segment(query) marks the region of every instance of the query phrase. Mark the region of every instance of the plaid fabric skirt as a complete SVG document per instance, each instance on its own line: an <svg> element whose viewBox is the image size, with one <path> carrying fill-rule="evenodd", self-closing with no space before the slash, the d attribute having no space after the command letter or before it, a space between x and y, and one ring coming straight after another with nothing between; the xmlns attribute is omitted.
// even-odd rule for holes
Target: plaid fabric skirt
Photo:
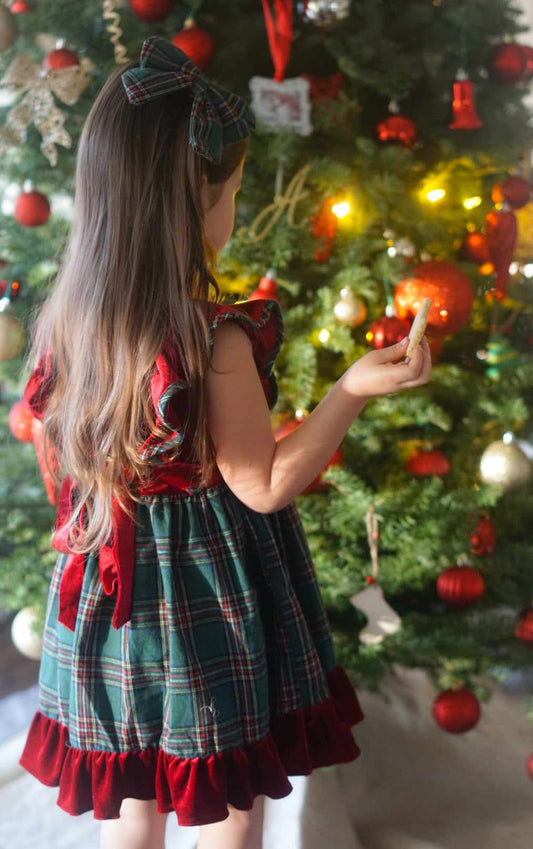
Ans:
<svg viewBox="0 0 533 849"><path fill-rule="evenodd" d="M116 630L111 626L114 598L105 594L99 576L97 555L86 555L82 589L74 633L57 621L59 587L67 555L58 555L48 596L39 683L39 709L32 720L20 764L48 786L59 786L57 804L74 816L93 809L95 819L117 818L123 798L156 799L159 812L175 811L179 825L200 825L226 819L229 805L248 811L258 793L281 799L293 790L287 776L309 774L314 768L351 761L361 754L350 727L364 718L358 699L345 671L336 661L329 625L301 521L294 502L275 513L263 514L248 509L224 483L191 495L180 492L146 496L136 506L135 569L130 621Z"/></svg>

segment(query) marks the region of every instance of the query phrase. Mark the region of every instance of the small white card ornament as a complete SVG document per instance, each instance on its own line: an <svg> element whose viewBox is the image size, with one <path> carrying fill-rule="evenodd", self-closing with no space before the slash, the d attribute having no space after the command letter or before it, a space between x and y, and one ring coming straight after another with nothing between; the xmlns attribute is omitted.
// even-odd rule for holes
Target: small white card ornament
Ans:
<svg viewBox="0 0 533 849"><path fill-rule="evenodd" d="M271 78L255 76L250 79L250 88L252 95L252 106L258 121L258 129L263 132L292 129L297 133L305 136L311 134L312 130L310 119L311 106L309 93L310 87L309 81L303 77L294 77L278 82Z"/></svg>
<svg viewBox="0 0 533 849"><path fill-rule="evenodd" d="M359 634L360 641L365 644L378 644L388 635L394 634L401 626L401 620L397 613L388 605L384 598L382 588L377 581L350 598L350 602L367 616L368 622Z"/></svg>

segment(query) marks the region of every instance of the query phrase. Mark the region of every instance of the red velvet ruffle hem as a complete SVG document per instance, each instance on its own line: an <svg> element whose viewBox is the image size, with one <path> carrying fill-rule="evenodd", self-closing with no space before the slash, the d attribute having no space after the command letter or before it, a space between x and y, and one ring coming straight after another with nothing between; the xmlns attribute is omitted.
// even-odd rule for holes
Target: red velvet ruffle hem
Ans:
<svg viewBox="0 0 533 849"><path fill-rule="evenodd" d="M218 822L229 817L228 803L241 810L251 810L256 795L263 794L275 799L287 796L293 789L287 775L309 775L314 768L353 761L361 754L349 728L365 718L356 693L343 667L338 664L327 676L332 695L320 703L273 717L270 731L258 742L206 756L180 758L155 747L130 752L86 751L70 746L67 727L37 711L33 718L19 763L46 786L59 786L57 805L70 814L76 816L93 809L95 819L117 819L123 798L156 799L159 813L175 811L179 825L192 826Z"/></svg>

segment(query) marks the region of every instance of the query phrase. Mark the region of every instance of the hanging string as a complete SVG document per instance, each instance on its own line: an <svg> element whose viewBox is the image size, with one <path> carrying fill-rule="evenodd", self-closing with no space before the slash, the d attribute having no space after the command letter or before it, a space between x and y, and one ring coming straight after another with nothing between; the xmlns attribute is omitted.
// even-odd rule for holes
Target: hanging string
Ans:
<svg viewBox="0 0 533 849"><path fill-rule="evenodd" d="M372 504L367 511L365 518L367 533L367 539L371 557L372 569L372 575L377 581L378 573L378 542L379 538L378 519L375 513L375 509Z"/></svg>
<svg viewBox="0 0 533 849"><path fill-rule="evenodd" d="M285 77L285 69L290 55L291 43L293 39L292 26L292 0L274 0L274 16L270 7L270 0L262 0L266 29L275 72L273 77L275 81L282 82Z"/></svg>

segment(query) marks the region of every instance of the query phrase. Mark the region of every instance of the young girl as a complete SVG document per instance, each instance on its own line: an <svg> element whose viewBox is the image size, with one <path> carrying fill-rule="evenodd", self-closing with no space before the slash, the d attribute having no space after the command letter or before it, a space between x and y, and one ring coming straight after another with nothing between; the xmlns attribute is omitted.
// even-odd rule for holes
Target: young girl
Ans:
<svg viewBox="0 0 533 849"><path fill-rule="evenodd" d="M349 368L296 431L275 443L268 413L278 398L273 368L284 334L279 304L271 299L223 305L213 273L215 255L229 239L253 115L244 100L213 85L174 45L152 35L143 44L139 66L121 65L107 79L84 125L77 156L75 221L55 288L39 313L29 358L34 366L24 396L46 433L52 474L61 486L52 546L60 552L53 572L46 611L39 704L19 763L45 784L60 787L56 804L74 816L90 810L102 823L101 849L160 849L168 812L175 811L179 825L199 825L200 849L259 849L264 797L282 798L293 790L287 776L308 774L317 767L353 761L360 753L350 728L364 717L351 682L335 656L327 617L294 498L319 474L370 397L416 387L430 380L431 362L426 341L403 363L407 342L369 353Z"/></svg>

